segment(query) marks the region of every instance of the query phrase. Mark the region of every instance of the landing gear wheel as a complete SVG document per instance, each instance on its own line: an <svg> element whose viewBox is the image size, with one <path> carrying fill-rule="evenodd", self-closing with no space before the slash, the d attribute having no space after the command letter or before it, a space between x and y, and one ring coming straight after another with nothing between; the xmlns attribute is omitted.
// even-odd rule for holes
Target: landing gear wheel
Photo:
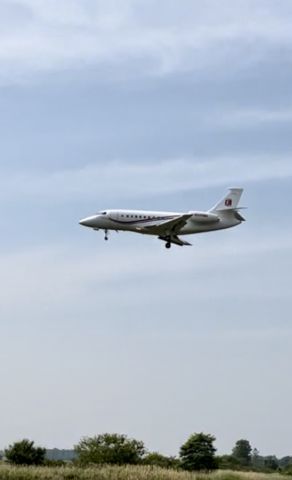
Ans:
<svg viewBox="0 0 292 480"><path fill-rule="evenodd" d="M169 249L170 247L171 249L171 244L172 243L168 242L165 244L165 248Z"/></svg>
<svg viewBox="0 0 292 480"><path fill-rule="evenodd" d="M108 232L109 231L105 230L105 238L104 236L105 241L108 241Z"/></svg>

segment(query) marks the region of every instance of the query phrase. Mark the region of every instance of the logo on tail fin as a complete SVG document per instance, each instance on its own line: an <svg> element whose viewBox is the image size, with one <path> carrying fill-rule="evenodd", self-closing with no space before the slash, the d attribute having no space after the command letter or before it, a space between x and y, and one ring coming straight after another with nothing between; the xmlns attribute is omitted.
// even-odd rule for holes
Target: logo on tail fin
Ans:
<svg viewBox="0 0 292 480"><path fill-rule="evenodd" d="M231 207L232 205L232 199L229 198L225 200L225 206L227 207Z"/></svg>

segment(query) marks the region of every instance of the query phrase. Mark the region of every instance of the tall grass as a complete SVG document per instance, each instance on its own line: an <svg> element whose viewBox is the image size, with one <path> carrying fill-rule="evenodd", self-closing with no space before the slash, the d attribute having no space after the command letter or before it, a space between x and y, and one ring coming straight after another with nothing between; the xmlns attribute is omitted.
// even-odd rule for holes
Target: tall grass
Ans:
<svg viewBox="0 0 292 480"><path fill-rule="evenodd" d="M121 467L111 466L80 468L72 466L64 467L18 467L2 464L0 467L0 480L279 480L283 480L282 476L278 474L265 474L249 472L238 472L220 471L210 474L181 472L173 470L168 470L155 467L129 466L125 466Z"/></svg>

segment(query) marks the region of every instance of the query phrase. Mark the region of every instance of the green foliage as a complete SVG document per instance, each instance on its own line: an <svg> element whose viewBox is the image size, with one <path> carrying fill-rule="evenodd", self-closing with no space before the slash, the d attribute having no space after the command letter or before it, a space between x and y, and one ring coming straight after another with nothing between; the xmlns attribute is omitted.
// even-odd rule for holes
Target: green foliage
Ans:
<svg viewBox="0 0 292 480"><path fill-rule="evenodd" d="M183 469L191 471L201 471L199 470L209 471L213 470L217 468L217 464L216 460L215 455L216 450L213 444L216 438L211 435L202 433L196 433L191 435L184 445L181 446L180 453L181 465Z"/></svg>
<svg viewBox="0 0 292 480"><path fill-rule="evenodd" d="M264 466L267 470L272 471L276 471L279 467L279 463L276 457L274 456L268 456L264 458Z"/></svg>
<svg viewBox="0 0 292 480"><path fill-rule="evenodd" d="M279 465L282 469L283 468L291 467L292 470L292 457L290 456L284 456L286 457L282 457L279 461Z"/></svg>
<svg viewBox="0 0 292 480"><path fill-rule="evenodd" d="M43 448L34 446L34 442L27 439L24 439L9 446L5 451L5 456L8 462L17 465L40 465L44 464L46 450Z"/></svg>
<svg viewBox="0 0 292 480"><path fill-rule="evenodd" d="M240 467L240 462L235 458L231 455L223 455L221 456L217 456L216 458L217 464L219 469L228 470L238 470Z"/></svg>
<svg viewBox="0 0 292 480"><path fill-rule="evenodd" d="M146 465L157 466L163 468L171 468L175 469L179 468L180 464L180 462L178 458L165 456L156 452L151 452L146 455L143 460L143 464Z"/></svg>
<svg viewBox="0 0 292 480"><path fill-rule="evenodd" d="M87 437L81 440L79 444L75 448L78 458L78 462L84 465L92 463L99 464L114 464L118 465L129 464L137 464L141 462L145 452L144 443L133 439L129 439L124 435L106 433L106 434L99 435L91 438Z"/></svg>
<svg viewBox="0 0 292 480"><path fill-rule="evenodd" d="M292 476L292 464L291 466L287 466L283 468L282 472L285 476L286 475Z"/></svg>
<svg viewBox="0 0 292 480"><path fill-rule="evenodd" d="M236 442L235 446L232 451L232 456L239 461L240 465L245 466L247 466L251 464L251 456L252 448L248 440L242 439L241 439Z"/></svg>
<svg viewBox="0 0 292 480"><path fill-rule="evenodd" d="M254 469L259 470L264 468L264 459L259 453L258 449L254 448L252 451L251 458L251 464Z"/></svg>

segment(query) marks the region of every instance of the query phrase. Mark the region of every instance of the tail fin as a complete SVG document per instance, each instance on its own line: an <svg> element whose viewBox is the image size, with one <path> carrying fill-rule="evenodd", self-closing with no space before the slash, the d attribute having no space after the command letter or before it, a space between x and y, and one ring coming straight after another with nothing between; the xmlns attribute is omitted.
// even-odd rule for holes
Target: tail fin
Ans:
<svg viewBox="0 0 292 480"><path fill-rule="evenodd" d="M230 188L227 195L225 195L223 199L218 202L214 207L209 210L210 212L223 211L234 210L236 209L238 205L243 192L243 188Z"/></svg>

